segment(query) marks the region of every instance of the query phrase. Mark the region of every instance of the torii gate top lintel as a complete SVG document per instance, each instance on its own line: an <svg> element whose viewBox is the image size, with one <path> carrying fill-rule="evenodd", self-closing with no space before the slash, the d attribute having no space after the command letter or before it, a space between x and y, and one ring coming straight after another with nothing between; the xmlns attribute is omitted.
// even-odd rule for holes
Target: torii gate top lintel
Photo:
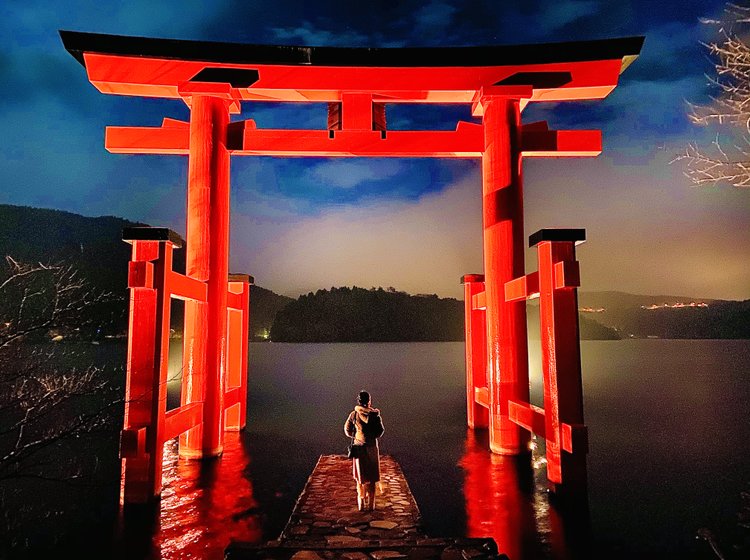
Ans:
<svg viewBox="0 0 750 560"><path fill-rule="evenodd" d="M180 83L230 81L241 100L314 102L340 101L342 92L370 92L382 102L466 103L474 101L474 94L482 88L497 86L533 86L531 101L552 101L603 97L616 86L618 75L639 55L644 37L523 45L472 47L386 48L358 48L258 45L135 37L60 31L65 48L85 67L93 84L105 93L180 98ZM217 72L219 68L235 70L234 80L231 73Z"/></svg>
<svg viewBox="0 0 750 560"><path fill-rule="evenodd" d="M65 47L85 68L90 82L104 94L183 99L190 106L195 95L226 98L230 113L239 113L241 101L328 103L328 130L258 130L253 120L231 123L226 145L231 155L417 157L480 158L485 147L481 125L460 121L455 131L386 131L385 106L390 103L471 103L473 116L483 116L486 98L515 99L521 111L528 102L600 99L615 89L620 74L639 54L644 38L638 37L559 43L481 47L400 48L358 48L269 46L135 37L59 31ZM188 124L167 118L161 128L107 127L105 146L112 153L188 154ZM524 126L523 157L594 156L601 152L600 131L551 131L539 123Z"/></svg>

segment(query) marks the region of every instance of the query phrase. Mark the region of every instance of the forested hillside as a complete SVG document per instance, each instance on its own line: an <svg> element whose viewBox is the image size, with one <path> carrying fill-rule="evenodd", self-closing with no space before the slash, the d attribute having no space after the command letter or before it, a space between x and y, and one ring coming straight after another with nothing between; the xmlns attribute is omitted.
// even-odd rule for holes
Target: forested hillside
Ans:
<svg viewBox="0 0 750 560"><path fill-rule="evenodd" d="M276 316L271 332L272 341L299 342L379 342L402 341L448 341L463 340L463 302L453 299L442 299L435 296L414 296L391 289L364 289L354 286L321 290L301 296L281 310Z"/></svg>
<svg viewBox="0 0 750 560"><path fill-rule="evenodd" d="M87 217L72 213L56 210L7 205L0 205L0 257L10 256L18 262L51 264L60 263L72 265L95 292L108 292L110 303L86 311L95 316L85 318L96 326L94 331L101 335L117 335L126 333L128 309L127 270L132 246L122 241L122 228L141 225L118 217ZM254 285L251 289L251 339L266 340L277 311L292 299ZM174 252L174 269L184 271L184 249ZM176 331L181 331L181 305L175 305L172 326Z"/></svg>
<svg viewBox="0 0 750 560"><path fill-rule="evenodd" d="M319 291L302 296L282 309L277 315L271 331L271 340L282 342L368 342L419 341L464 341L464 302L450 298L440 298L435 295L412 295L389 288L368 289L343 287ZM585 339L616 339L620 338L614 330L581 316L580 323L581 337ZM529 318L531 324L538 315L534 307L529 306ZM538 336L538 332L531 332L531 336Z"/></svg>

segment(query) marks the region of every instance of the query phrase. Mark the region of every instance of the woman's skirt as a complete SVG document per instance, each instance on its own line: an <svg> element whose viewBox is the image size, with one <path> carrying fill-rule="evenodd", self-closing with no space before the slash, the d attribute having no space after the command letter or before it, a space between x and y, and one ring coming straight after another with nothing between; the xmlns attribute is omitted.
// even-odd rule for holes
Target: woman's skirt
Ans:
<svg viewBox="0 0 750 560"><path fill-rule="evenodd" d="M366 453L360 458L353 459L353 476L358 483L372 483L380 481L379 449L377 445L365 446Z"/></svg>

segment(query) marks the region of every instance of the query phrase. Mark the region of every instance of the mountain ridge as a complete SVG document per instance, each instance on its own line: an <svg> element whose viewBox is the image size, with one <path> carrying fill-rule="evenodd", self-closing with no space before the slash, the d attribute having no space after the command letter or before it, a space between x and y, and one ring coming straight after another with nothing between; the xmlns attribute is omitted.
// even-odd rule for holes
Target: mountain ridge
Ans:
<svg viewBox="0 0 750 560"><path fill-rule="evenodd" d="M5 204L0 204L0 254L9 255L19 261L46 263L64 261L74 265L98 289L112 293L126 301L127 266L130 256L130 246L122 241L121 234L124 227L144 224L113 216L88 217L66 211ZM582 338L608 339L615 338L750 338L750 300L740 301L669 295L644 295L608 290L604 291L579 291L580 322ZM414 298L413 303L408 304L414 316L426 313L415 335L419 340L431 328L438 337L437 331L426 323L429 313L425 310L432 306L436 314L431 320L440 322L440 312L450 317L450 339L463 339L463 302L452 298L440 298L433 294L410 295L391 289L394 293L406 295L402 299L405 305ZM308 294L304 294L295 299L259 286L251 286L251 337L255 340L269 340L277 312ZM127 308L123 305L107 332L123 333L127 325ZM679 303L706 303L707 307L662 308L646 309L642 307ZM184 251L175 251L175 270L184 270ZM530 321L534 316L533 301L529 306ZM390 321L402 321L394 311Z"/></svg>

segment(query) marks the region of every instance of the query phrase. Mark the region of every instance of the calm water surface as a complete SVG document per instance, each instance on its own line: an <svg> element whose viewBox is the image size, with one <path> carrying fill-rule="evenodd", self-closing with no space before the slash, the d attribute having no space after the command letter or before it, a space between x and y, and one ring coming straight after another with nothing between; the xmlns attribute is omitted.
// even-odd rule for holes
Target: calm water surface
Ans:
<svg viewBox="0 0 750 560"><path fill-rule="evenodd" d="M493 536L512 559L596 557L653 557L712 558L708 547L694 538L697 528L710 527L725 541L732 537L740 494L750 480L750 471L745 446L750 437L750 341L700 341L634 340L582 342L586 423L590 431L589 477L590 540L585 516L562 515L549 501L545 491L543 453L534 454L532 467L488 453L486 432L473 433L465 428L463 343L349 344L251 344L247 433L229 438L227 451L207 475L190 463L174 462L169 473L153 555L169 558L220 555L221 548L231 537L259 542L278 535L319 455L342 452L347 442L342 433L343 422L359 389L367 388L382 411L387 432L381 441L382 452L393 454L400 463L422 512L427 531L433 535ZM532 358L532 401L541 405L540 363Z"/></svg>
<svg viewBox="0 0 750 560"><path fill-rule="evenodd" d="M342 453L347 443L341 428L359 390L366 387L373 395L374 405L382 409L386 432L381 441L382 452L390 453L401 463L430 535L492 536L513 560L544 558L653 558L713 558L706 544L695 540L696 529L708 526L726 543L732 539L741 495L750 481L746 447L750 434L750 341L627 340L582 342L586 423L590 429L589 478L590 516L563 515L547 500L543 454L533 456L533 466L487 452L487 433L466 431L463 343L343 344L250 344L248 430L228 435L224 455L201 469L197 463L176 460L175 442L166 443L164 491L160 511L130 515L116 524L113 556L132 558L219 558L230 538L257 542L277 537L320 454ZM541 405L540 363L532 357L532 401ZM117 469L116 448L105 441L98 453L103 463L112 458L112 473ZM95 509L103 499L101 491L90 496L85 509ZM179 380L170 384L172 407L179 392ZM111 537L103 529L99 541Z"/></svg>

